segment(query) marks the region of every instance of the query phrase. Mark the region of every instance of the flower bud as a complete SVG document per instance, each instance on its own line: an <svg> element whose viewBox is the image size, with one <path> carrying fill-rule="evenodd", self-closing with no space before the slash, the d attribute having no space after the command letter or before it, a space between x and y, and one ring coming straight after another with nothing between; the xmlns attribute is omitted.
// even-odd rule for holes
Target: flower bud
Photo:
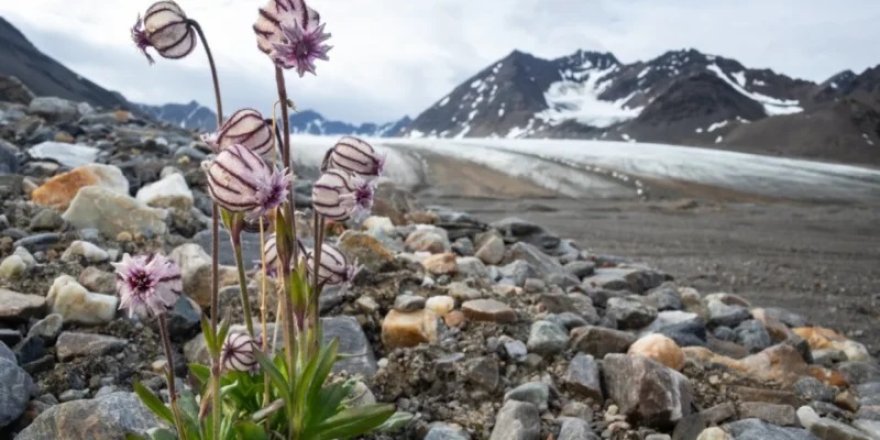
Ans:
<svg viewBox="0 0 880 440"><path fill-rule="evenodd" d="M335 247L325 243L321 246L320 265L319 263L318 277L319 283L323 285L339 285L350 281L354 278L355 272L354 266L350 264L346 256L340 250ZM306 253L306 267L310 277L314 276L314 250L311 250Z"/></svg>
<svg viewBox="0 0 880 440"><path fill-rule="evenodd" d="M344 170L354 174L365 176L374 177L380 175L384 166L385 159L383 155L379 154L371 145L361 139L350 136L345 136L337 142L333 148L327 152L322 165L322 170L327 170L332 168Z"/></svg>
<svg viewBox="0 0 880 440"><path fill-rule="evenodd" d="M241 109L230 116L216 132L202 138L217 153L236 144L244 146L265 159L269 159L274 147L274 138L271 123L265 120L258 111L251 109Z"/></svg>
<svg viewBox="0 0 880 440"><path fill-rule="evenodd" d="M242 145L236 144L223 150L216 158L205 165L209 191L214 201L231 212L248 212L250 216L257 217L285 202L291 183L291 175L282 171L274 171L256 154Z"/></svg>
<svg viewBox="0 0 880 440"><path fill-rule="evenodd" d="M255 354L257 350L257 342L247 334L238 332L234 332L228 334L222 347L220 360L221 366L224 371L229 371L252 372L258 370L258 364Z"/></svg>
<svg viewBox="0 0 880 440"><path fill-rule="evenodd" d="M325 218L338 221L346 220L371 208L374 190L372 184L359 176L347 172L343 170L331 168L325 171L313 186L312 197L312 203L315 210Z"/></svg>
<svg viewBox="0 0 880 440"><path fill-rule="evenodd" d="M286 69L295 69L301 78L306 72L315 73L315 60L328 60L327 53L332 47L323 43L330 38L330 34L324 32L324 25L320 23L320 16L316 11L306 6L304 0L269 0L265 7L260 8L258 18L253 27L256 34L259 49L270 57L277 66Z"/></svg>
<svg viewBox="0 0 880 440"><path fill-rule="evenodd" d="M196 34L182 9L174 1L160 1L153 4L146 12L143 18L139 17L131 31L132 37L138 47L152 64L153 60L146 50L149 47L153 47L163 57L171 59L178 59L184 57L193 51L196 45Z"/></svg>

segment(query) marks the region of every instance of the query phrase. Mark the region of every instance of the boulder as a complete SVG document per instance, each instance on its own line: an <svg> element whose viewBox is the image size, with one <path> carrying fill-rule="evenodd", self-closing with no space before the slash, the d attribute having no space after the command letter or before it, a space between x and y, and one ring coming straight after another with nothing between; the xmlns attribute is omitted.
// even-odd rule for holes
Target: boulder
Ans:
<svg viewBox="0 0 880 440"><path fill-rule="evenodd" d="M98 398L87 400L77 400L50 407L40 415L15 438L19 440L41 440L45 439L66 440L95 439L124 439L127 434L145 435L147 430L159 426L159 422L134 393L116 392Z"/></svg>
<svg viewBox="0 0 880 440"><path fill-rule="evenodd" d="M617 403L622 413L637 423L651 427L666 428L673 426L678 420L691 413L692 393L690 383L684 375L646 357L617 354L609 354L604 357L602 371L607 390L607 397Z"/></svg>

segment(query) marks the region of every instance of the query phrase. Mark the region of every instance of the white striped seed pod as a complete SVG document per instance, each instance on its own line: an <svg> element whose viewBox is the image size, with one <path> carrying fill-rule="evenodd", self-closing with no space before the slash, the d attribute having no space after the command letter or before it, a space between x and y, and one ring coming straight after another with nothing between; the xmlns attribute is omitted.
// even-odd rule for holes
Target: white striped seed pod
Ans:
<svg viewBox="0 0 880 440"><path fill-rule="evenodd" d="M213 199L224 208L232 212L246 212L251 216L258 217L285 202L291 183L292 176L282 171L274 171L255 153L242 145L236 144L225 149L213 160L205 164L209 191Z"/></svg>
<svg viewBox="0 0 880 440"><path fill-rule="evenodd" d="M333 148L327 152L322 165L322 170L325 170L334 168L343 170L366 177L376 177L381 174L384 166L385 159L384 155L380 154L368 143L361 139L350 136L345 136L339 140Z"/></svg>
<svg viewBox="0 0 880 440"><path fill-rule="evenodd" d="M264 119L262 115L257 110L246 108L237 111L230 116L216 132L203 138L215 152L219 152L236 144L242 145L267 160L271 158L275 143L275 139L272 129L271 123Z"/></svg>
<svg viewBox="0 0 880 440"><path fill-rule="evenodd" d="M355 272L354 266L350 264L348 258L338 249L331 245L324 243L321 248L320 262L318 272L318 280L320 284L329 286L338 285L349 282L354 278ZM306 266L310 279L314 276L315 259L314 256L315 252L313 248L306 253Z"/></svg>
<svg viewBox="0 0 880 440"><path fill-rule="evenodd" d="M258 368L258 364L255 354L257 350L257 342L247 334L239 332L232 332L227 335L221 350L221 356L220 361L222 369L226 371L255 372Z"/></svg>
<svg viewBox="0 0 880 440"><path fill-rule="evenodd" d="M191 53L196 46L196 33L192 25L179 5L172 1L158 1L148 8L143 18L139 17L131 31L132 37L138 47L152 64L153 59L147 52L147 47L153 47L163 58L176 59L182 58Z"/></svg>
<svg viewBox="0 0 880 440"><path fill-rule="evenodd" d="M373 187L371 183L360 177L343 170L331 168L323 172L313 186L312 197L312 203L315 210L325 218L337 221L344 221L372 207L373 195Z"/></svg>

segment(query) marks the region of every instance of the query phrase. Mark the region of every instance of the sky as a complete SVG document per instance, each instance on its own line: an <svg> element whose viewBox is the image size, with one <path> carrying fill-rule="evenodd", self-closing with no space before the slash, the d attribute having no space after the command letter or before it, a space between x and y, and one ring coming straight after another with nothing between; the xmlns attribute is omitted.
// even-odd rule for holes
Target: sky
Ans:
<svg viewBox="0 0 880 440"><path fill-rule="evenodd" d="M550 59L581 49L612 52L623 62L651 59L668 50L689 48L737 59L748 67L767 68L798 78L821 81L842 70L860 71L880 63L877 43L880 39L880 0L368 0L311 0L308 5L319 11L331 37L330 62L318 62L317 75L301 79L291 72L287 74L288 91L300 109L315 109L329 118L355 122L385 122L419 114L484 67L517 49ZM204 53L200 50L181 60L160 59L151 67L130 41L129 29L151 2L138 0L0 0L0 14L20 29L40 49L78 73L107 88L121 92L131 101L153 104L195 101L212 106L213 94ZM264 0L177 0L189 16L201 22L217 61L226 109L246 107L268 109L276 98L273 67L267 56L258 51L251 27Z"/></svg>

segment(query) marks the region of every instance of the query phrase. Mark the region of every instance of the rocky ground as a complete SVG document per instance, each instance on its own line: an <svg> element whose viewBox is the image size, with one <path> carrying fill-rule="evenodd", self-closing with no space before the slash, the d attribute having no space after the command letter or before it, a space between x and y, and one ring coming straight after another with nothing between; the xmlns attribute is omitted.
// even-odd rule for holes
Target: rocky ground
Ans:
<svg viewBox="0 0 880 440"><path fill-rule="evenodd" d="M335 229L334 240L365 267L350 287L326 292L321 302L326 336L339 338L346 357L336 371L362 377L366 399L391 402L414 418L398 431L373 435L374 439L702 439L880 439L880 366L865 345L825 326L848 328L792 308L771 307L759 296L720 292L689 274L684 277L628 258L608 254L592 239L587 249L532 222L499 214L490 224L460 210L419 205L411 194L386 183L381 186L374 214L361 225ZM158 424L130 392L134 380L162 393L164 385L160 372L166 362L159 350L156 323L132 321L118 313L111 264L125 252L164 251L181 264L186 294L172 312L175 370L184 385L190 383L185 364L205 359L203 343L197 321L208 301L210 263L206 249L209 204L198 164L206 156L191 133L156 126L124 112L102 112L60 99L21 97L0 104L0 394L0 439L122 439L127 432L144 432ZM221 303L235 311L238 294L233 267L223 266ZM246 260L257 261L258 238L246 235ZM305 181L296 189L300 207L307 205L309 189ZM233 263L227 246L220 255L224 266Z"/></svg>

